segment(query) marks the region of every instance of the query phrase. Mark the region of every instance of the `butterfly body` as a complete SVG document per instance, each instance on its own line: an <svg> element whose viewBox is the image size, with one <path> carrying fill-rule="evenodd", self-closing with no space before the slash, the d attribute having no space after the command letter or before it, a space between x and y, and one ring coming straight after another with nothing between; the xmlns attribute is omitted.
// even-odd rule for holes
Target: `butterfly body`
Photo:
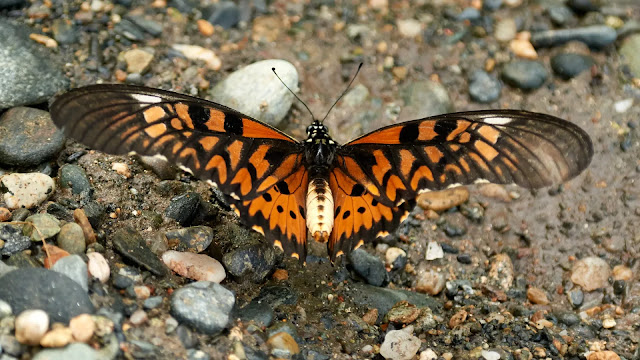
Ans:
<svg viewBox="0 0 640 360"><path fill-rule="evenodd" d="M308 234L317 241L327 242L329 256L334 259L375 238L388 235L401 223L415 204L415 197L422 192L479 182L514 183L531 189L565 181L576 176L587 167L593 154L593 147L587 134L575 124L547 115L515 110L491 110L446 114L384 127L343 145L336 144L322 122L315 120L307 129L307 140L298 141L280 131L225 106L201 99L158 89L123 85L96 85L72 90L56 98L50 108L53 120L67 135L96 149L115 154L134 152L144 155L165 157L196 176L218 187L226 196L231 206L244 222L286 253L304 261Z"/></svg>

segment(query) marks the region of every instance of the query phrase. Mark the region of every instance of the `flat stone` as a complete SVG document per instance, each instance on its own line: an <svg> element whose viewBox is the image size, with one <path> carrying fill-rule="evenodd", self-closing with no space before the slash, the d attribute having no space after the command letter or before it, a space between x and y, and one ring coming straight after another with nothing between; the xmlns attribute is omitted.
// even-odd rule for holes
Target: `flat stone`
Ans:
<svg viewBox="0 0 640 360"><path fill-rule="evenodd" d="M59 233L60 229L60 221L52 215L45 213L38 213L28 217L25 221L32 224L26 224L23 228L23 234L26 236L30 236L32 241L42 241L41 235L45 239L51 238ZM33 228L37 228L37 231Z"/></svg>
<svg viewBox="0 0 640 360"><path fill-rule="evenodd" d="M7 110L0 118L0 152L0 164L21 167L31 167L36 166L49 159L59 151L64 144L64 135L53 123L48 112L42 110L24 107L17 107Z"/></svg>
<svg viewBox="0 0 640 360"><path fill-rule="evenodd" d="M196 254L188 252L181 252L170 250L161 255L163 262L172 270L182 276L198 281L202 280L220 283L226 276L225 270L220 262L204 254Z"/></svg>
<svg viewBox="0 0 640 360"><path fill-rule="evenodd" d="M125 228L117 231L113 236L113 243L114 247L122 256L158 276L164 276L167 272L166 268L160 259L149 248L140 234L134 230L129 228Z"/></svg>
<svg viewBox="0 0 640 360"><path fill-rule="evenodd" d="M195 226L167 231L165 234L169 243L169 247L178 251L188 251L198 253L203 252L211 243L213 239L213 228L206 226Z"/></svg>
<svg viewBox="0 0 640 360"><path fill-rule="evenodd" d="M596 25L587 27L544 31L532 33L531 42L536 48L545 47L551 47L564 44L571 41L580 41L593 48L601 48L611 44L616 40L617 36L615 29L604 25Z"/></svg>

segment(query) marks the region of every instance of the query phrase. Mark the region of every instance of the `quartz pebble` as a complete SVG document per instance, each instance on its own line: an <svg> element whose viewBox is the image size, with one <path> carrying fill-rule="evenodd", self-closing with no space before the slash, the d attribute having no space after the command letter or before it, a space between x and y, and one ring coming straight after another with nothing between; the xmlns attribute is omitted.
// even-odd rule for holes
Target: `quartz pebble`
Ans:
<svg viewBox="0 0 640 360"><path fill-rule="evenodd" d="M420 347L421 343L420 339L412 335L413 330L413 326L409 326L401 330L393 330L388 332L385 337L384 341L380 347L380 353L385 359L396 360L410 360L416 355Z"/></svg>
<svg viewBox="0 0 640 360"><path fill-rule="evenodd" d="M87 268L90 275L95 278L102 283L106 283L110 276L110 269L108 263L102 254L95 252L87 254L88 259Z"/></svg>
<svg viewBox="0 0 640 360"><path fill-rule="evenodd" d="M187 58L191 60L198 60L202 61L206 64L209 69L216 71L220 69L222 65L220 58L211 50L200 46L195 45L183 44L174 44L172 48L180 52Z"/></svg>
<svg viewBox="0 0 640 360"><path fill-rule="evenodd" d="M49 328L49 316L45 311L37 309L32 310L25 310L16 317L15 322L15 335L18 342L29 345L38 345Z"/></svg>
<svg viewBox="0 0 640 360"><path fill-rule="evenodd" d="M170 250L161 255L163 262L171 269L182 276L196 280L204 280L219 283L226 277L226 274L222 264L215 259L203 254L196 254L188 252L181 252Z"/></svg>
<svg viewBox="0 0 640 360"><path fill-rule="evenodd" d="M9 209L25 208L29 209L37 206L46 200L55 189L55 183L53 179L47 175L39 173L15 173L6 175L1 178L2 187L7 188L3 196L4 201Z"/></svg>
<svg viewBox="0 0 640 360"><path fill-rule="evenodd" d="M571 281L580 286L586 291L592 291L598 289L603 288L608 286L608 280L611 271L607 262L599 257L587 257L576 262L572 268Z"/></svg>
<svg viewBox="0 0 640 360"><path fill-rule="evenodd" d="M69 325L73 337L76 341L83 342L88 342L94 334L96 327L95 321L93 319L89 314L81 314L71 319Z"/></svg>

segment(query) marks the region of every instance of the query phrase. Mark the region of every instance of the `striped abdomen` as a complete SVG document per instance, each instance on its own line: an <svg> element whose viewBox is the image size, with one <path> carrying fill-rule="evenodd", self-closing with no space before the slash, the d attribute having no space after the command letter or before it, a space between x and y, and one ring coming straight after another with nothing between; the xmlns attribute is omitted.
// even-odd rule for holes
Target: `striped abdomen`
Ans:
<svg viewBox="0 0 640 360"><path fill-rule="evenodd" d="M307 223L307 227L312 236L316 241L323 242L327 241L332 230L334 221L334 205L332 193L327 180L323 178L314 178L309 183L306 201L306 210L307 214L306 219Z"/></svg>

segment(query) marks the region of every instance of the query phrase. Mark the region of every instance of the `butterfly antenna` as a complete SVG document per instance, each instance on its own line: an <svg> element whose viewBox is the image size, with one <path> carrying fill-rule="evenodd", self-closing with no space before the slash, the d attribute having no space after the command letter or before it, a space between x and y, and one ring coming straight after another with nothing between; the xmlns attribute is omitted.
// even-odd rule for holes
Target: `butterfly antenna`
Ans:
<svg viewBox="0 0 640 360"><path fill-rule="evenodd" d="M343 92L333 104L328 111L325 116L321 121L322 123L325 120L331 111L341 99L347 92L356 78L363 65L362 61L358 67L357 71L356 72L349 83L346 88Z"/></svg>
<svg viewBox="0 0 640 360"><path fill-rule="evenodd" d="M310 114L313 120L315 120L315 118L313 114L309 108L304 101L301 100L286 84L279 76L276 72L275 66L274 68L273 66L272 70L275 75L281 82L291 93L307 110Z"/></svg>

